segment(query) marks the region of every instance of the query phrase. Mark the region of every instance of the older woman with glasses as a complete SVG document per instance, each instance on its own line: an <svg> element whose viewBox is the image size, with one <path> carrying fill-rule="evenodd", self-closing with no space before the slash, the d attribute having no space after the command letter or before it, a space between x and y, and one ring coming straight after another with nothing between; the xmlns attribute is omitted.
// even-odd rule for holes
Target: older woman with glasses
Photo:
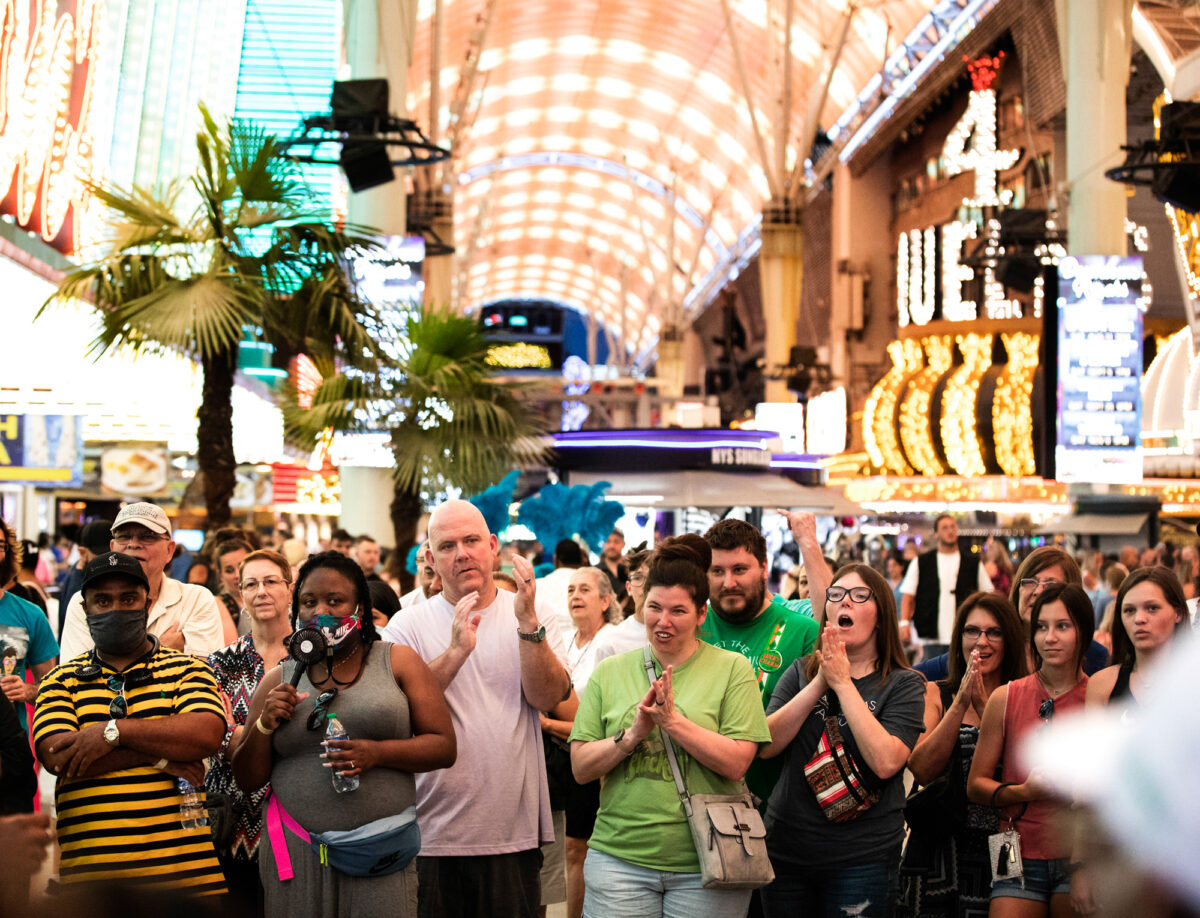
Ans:
<svg viewBox="0 0 1200 918"><path fill-rule="evenodd" d="M827 591L823 624L814 653L792 663L779 679L766 714L772 742L760 751L764 758L785 754L783 773L770 798L767 814L767 847L777 877L761 893L766 918L798 915L834 916L838 915L889 916L893 913L904 830L904 767L923 726L925 680L910 668L901 644L893 593L885 578L866 564L852 563L839 570ZM822 762L832 762L831 747L841 747L857 769L855 779L838 782Z"/></svg>
<svg viewBox="0 0 1200 918"><path fill-rule="evenodd" d="M1024 737L1063 711L1083 707L1088 680L1081 666L1094 629L1094 607L1081 585L1058 583L1039 588L1030 608L1029 653L1035 665L1034 673L997 688L987 701L968 781L968 797L971 802L1000 809L1002 820L1019 832L1022 876L993 881L989 913L990 918L1037 918L1041 916L1070 914L1069 840L1054 830L1063 807L1052 799L1050 789L1031 774L1015 752ZM1001 781L993 777L1000 766Z"/></svg>
<svg viewBox="0 0 1200 918"><path fill-rule="evenodd" d="M229 719L221 751L211 758L205 784L211 810L221 799L229 802L228 819L230 824L214 840L231 895L246 908L259 911L262 894L256 855L262 828L262 809L266 788L245 795L236 783L228 752L239 742L248 717L251 698L265 675L288 657L285 641L291 630L288 614L291 598L291 567L283 556L273 551L261 550L244 555L239 566L239 594L251 626L249 632L228 646L211 654L208 659L226 703Z"/></svg>
<svg viewBox="0 0 1200 918"><path fill-rule="evenodd" d="M296 672L297 661L285 661L266 674L252 698L243 733L232 754L233 771L241 788L253 792L271 783L265 819L267 829L259 862L267 915L383 916L410 918L416 914L416 867L409 861L420 838L410 828L416 817L413 773L447 767L456 759L456 740L444 696L430 668L409 648L380 641L373 622L370 592L363 571L355 561L331 550L310 557L299 571L292 603L291 626L320 633L311 642L325 648L323 658ZM325 865L310 843L310 833L346 832L360 830L359 853L369 868L359 872ZM350 737L325 741L326 722L335 715ZM355 786L335 789L334 770Z"/></svg>

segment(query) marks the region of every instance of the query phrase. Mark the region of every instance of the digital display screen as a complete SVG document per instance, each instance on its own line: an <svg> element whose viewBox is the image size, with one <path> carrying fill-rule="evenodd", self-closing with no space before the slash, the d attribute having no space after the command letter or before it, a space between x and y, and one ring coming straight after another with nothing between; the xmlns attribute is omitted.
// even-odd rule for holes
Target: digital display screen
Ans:
<svg viewBox="0 0 1200 918"><path fill-rule="evenodd" d="M1071 256L1059 261L1058 320L1058 360L1056 477L1062 481L1134 483L1143 479L1141 441L1141 398L1143 318L1143 265L1141 257Z"/></svg>

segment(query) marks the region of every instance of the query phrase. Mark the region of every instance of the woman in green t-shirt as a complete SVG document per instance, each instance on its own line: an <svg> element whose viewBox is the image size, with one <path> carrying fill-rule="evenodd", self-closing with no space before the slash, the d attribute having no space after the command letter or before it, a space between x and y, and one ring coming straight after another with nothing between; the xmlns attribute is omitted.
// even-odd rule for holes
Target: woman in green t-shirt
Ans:
<svg viewBox="0 0 1200 918"><path fill-rule="evenodd" d="M599 663L585 689L570 738L573 772L578 782L602 779L600 808L585 864L584 918L660 915L742 918L746 911L750 891L703 890L698 860L659 732L665 730L673 741L689 793L734 794L760 743L770 740L752 669L743 656L702 643L696 635L707 609L708 583L698 555L688 545L661 546L650 559L645 585L644 620L657 678L649 681L641 649L614 656Z"/></svg>

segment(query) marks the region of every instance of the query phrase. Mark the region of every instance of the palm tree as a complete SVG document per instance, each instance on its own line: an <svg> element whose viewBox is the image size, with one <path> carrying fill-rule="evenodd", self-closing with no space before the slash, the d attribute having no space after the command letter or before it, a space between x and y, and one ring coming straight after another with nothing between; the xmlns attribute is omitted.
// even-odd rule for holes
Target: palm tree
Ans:
<svg viewBox="0 0 1200 918"><path fill-rule="evenodd" d="M210 526L226 524L235 481L231 396L239 348L246 328L255 329L286 358L304 352L328 370L335 363L368 371L382 355L373 335L384 319L359 299L347 276L354 255L378 247L378 237L370 231L330 225L314 210L311 193L293 162L283 156L277 139L255 124L233 119L222 129L201 105L202 126L197 135L198 167L187 182L175 181L158 194L135 186L130 192L92 182L90 191L111 213L107 253L67 274L45 305L86 298L95 304L102 327L91 348L94 354L122 345L136 352L182 354L199 363L203 373L202 401L197 412L198 463Z"/></svg>
<svg viewBox="0 0 1200 918"><path fill-rule="evenodd" d="M390 511L396 546L394 572L408 580L398 568L416 540L418 523L425 507L448 484L472 494L498 482L511 468L540 462L547 452L540 425L527 408L526 388L496 379L486 360L490 342L474 320L434 306L426 306L409 317L404 331L391 346L395 365L367 375L353 370L323 379L303 409L292 392L291 404L284 408L285 433L296 445L309 446L327 430L354 432L388 430L395 463L393 496Z"/></svg>

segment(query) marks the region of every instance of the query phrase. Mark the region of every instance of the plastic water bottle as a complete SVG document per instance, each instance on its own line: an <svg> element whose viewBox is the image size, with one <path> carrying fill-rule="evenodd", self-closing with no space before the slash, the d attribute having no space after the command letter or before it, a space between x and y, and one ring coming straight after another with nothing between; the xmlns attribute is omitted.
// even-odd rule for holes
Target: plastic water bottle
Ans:
<svg viewBox="0 0 1200 918"><path fill-rule="evenodd" d="M359 776L344 776L335 765L332 769L332 782L334 789L337 793L345 793L357 790L360 783ZM326 742L333 740L349 740L349 734L338 719L335 712L328 712L327 717L327 725L325 733Z"/></svg>
<svg viewBox="0 0 1200 918"><path fill-rule="evenodd" d="M201 798L199 790L183 777L177 777L176 782L177 788L181 798L180 809L180 819L182 827L186 829L199 828L206 828L208 824L207 812Z"/></svg>

